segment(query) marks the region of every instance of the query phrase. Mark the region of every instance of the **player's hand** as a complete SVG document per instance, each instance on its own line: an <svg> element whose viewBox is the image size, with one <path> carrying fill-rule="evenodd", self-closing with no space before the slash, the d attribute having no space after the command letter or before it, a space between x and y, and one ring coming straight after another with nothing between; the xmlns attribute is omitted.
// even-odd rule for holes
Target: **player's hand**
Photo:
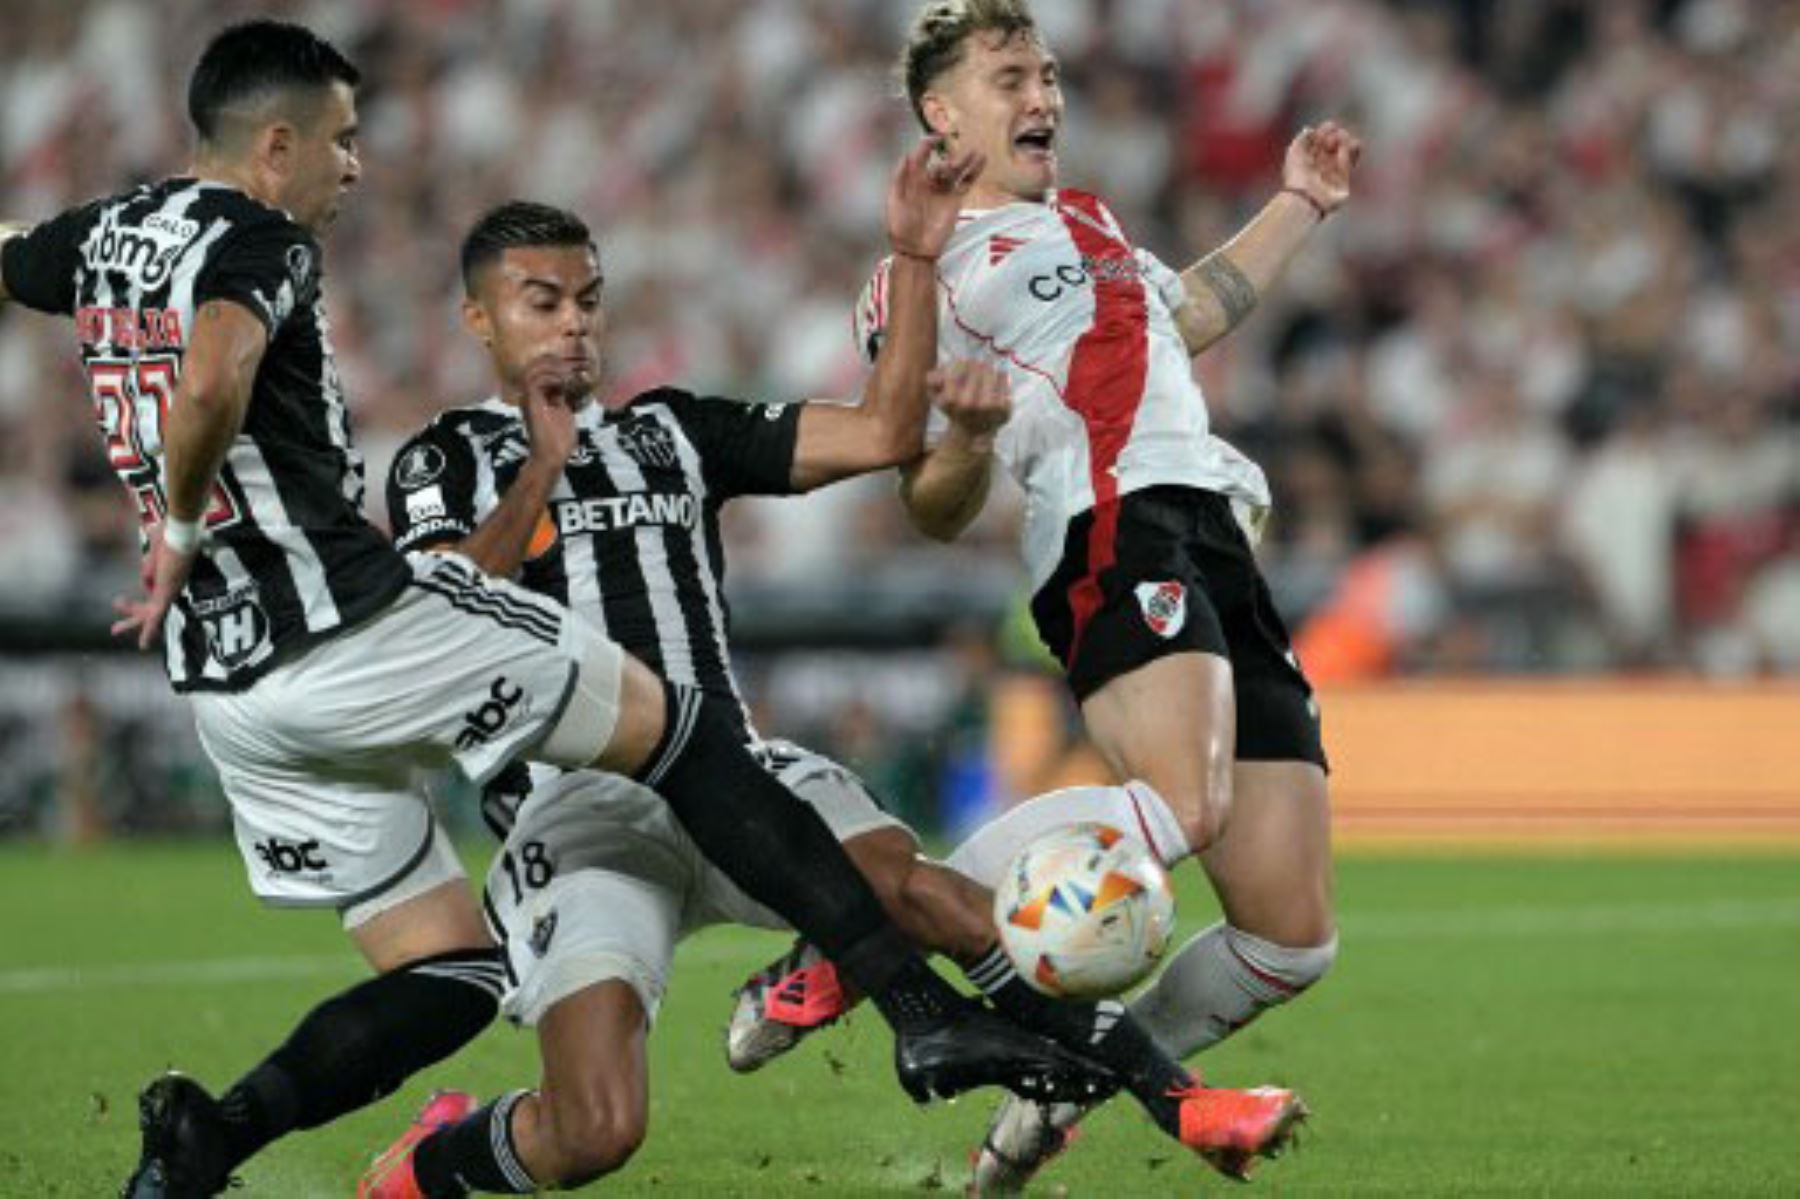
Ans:
<svg viewBox="0 0 1800 1199"><path fill-rule="evenodd" d="M1010 384L1004 372L985 363L967 360L958 360L930 373L927 378L928 394L933 404L941 410L958 433L971 444L985 449L991 447L993 436L1011 416Z"/></svg>
<svg viewBox="0 0 1800 1199"><path fill-rule="evenodd" d="M565 359L546 354L528 364L524 371L525 395L522 407L532 458L560 472L573 452L578 439L576 411L591 390L592 384L584 372L576 370Z"/></svg>
<svg viewBox="0 0 1800 1199"><path fill-rule="evenodd" d="M183 554L170 549L163 540L160 524L152 534L150 551L141 562L140 580L145 593L137 599L115 598L113 605L120 618L111 625L113 636L135 636L139 650L149 649L160 633L167 613L187 581L197 553Z"/></svg>
<svg viewBox="0 0 1800 1199"><path fill-rule="evenodd" d="M887 202L887 222L889 242L896 255L935 260L954 231L963 199L984 167L985 159L978 151L967 151L954 155L944 153L937 139L925 138L900 161L892 176Z"/></svg>
<svg viewBox="0 0 1800 1199"><path fill-rule="evenodd" d="M1351 192L1351 177L1363 149L1360 139L1335 121L1327 121L1316 127L1304 127L1290 144L1286 152L1283 168L1283 187L1299 190L1309 197L1326 213L1334 211L1349 199Z"/></svg>

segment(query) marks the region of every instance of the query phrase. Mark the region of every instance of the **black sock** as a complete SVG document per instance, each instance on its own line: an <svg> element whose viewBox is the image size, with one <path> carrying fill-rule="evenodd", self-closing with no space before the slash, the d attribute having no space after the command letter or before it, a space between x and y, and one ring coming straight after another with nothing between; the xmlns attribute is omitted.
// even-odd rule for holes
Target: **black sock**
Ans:
<svg viewBox="0 0 1800 1199"><path fill-rule="evenodd" d="M1180 1100L1171 1095L1197 1085L1193 1076L1159 1047L1126 1007L1115 999L1092 1002L1052 998L1035 991L1022 979L998 943L986 955L964 969L967 976L1005 1014L1022 1027L1048 1037L1081 1056L1103 1064L1115 1074L1164 1131L1179 1138Z"/></svg>
<svg viewBox="0 0 1800 1199"><path fill-rule="evenodd" d="M723 701L665 682L666 726L663 738L639 773L640 780L662 795L702 852L749 895L778 913L823 951L871 999L896 1028L934 1022L960 1001L954 990L929 968L887 919L876 896L818 814L765 771L745 747Z"/></svg>
<svg viewBox="0 0 1800 1199"><path fill-rule="evenodd" d="M285 1043L223 1095L219 1103L234 1166L291 1130L316 1127L393 1092L408 1076L454 1052L485 1028L497 1013L504 976L499 950L457 951L410 963L337 994L309 1012Z"/></svg>
<svg viewBox="0 0 1800 1199"><path fill-rule="evenodd" d="M427 1199L461 1199L472 1191L503 1194L534 1194L538 1188L518 1157L511 1126L512 1109L529 1091L511 1091L457 1123L433 1133L418 1144L413 1155L414 1176Z"/></svg>

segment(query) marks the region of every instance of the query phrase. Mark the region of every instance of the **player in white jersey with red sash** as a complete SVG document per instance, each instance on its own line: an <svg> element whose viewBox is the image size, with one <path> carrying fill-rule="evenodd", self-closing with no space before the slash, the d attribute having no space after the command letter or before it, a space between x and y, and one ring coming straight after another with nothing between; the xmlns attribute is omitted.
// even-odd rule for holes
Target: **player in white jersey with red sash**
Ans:
<svg viewBox="0 0 1800 1199"><path fill-rule="evenodd" d="M1104 820L1141 836L1167 864L1198 855L1220 897L1226 918L1185 944L1134 1008L1165 1047L1182 1057L1211 1045L1320 978L1335 956L1325 763L1315 703L1253 557L1250 537L1271 502L1260 469L1212 434L1191 360L1242 321L1320 221L1346 200L1360 143L1335 123L1303 130L1286 152L1282 189L1229 244L1179 273L1135 246L1099 196L1055 186L1062 105L1057 68L1023 0L938 0L921 11L900 66L918 120L954 150L981 149L988 164L967 197L960 226L940 259L939 358L984 358L1008 371L1012 405L944 406L927 456L907 472L902 493L916 525L942 540L954 537L979 513L997 457L1027 491L1024 546L1038 631L1063 664L1092 738L1124 786L1072 788L1022 805L980 830L951 856L951 865L990 883L1019 847L1047 828L1079 820ZM977 1159L976 1190L1014 1190L1066 1142L1080 1109L1008 1100ZM884 263L856 311L857 343L867 355L879 353L886 309Z"/></svg>

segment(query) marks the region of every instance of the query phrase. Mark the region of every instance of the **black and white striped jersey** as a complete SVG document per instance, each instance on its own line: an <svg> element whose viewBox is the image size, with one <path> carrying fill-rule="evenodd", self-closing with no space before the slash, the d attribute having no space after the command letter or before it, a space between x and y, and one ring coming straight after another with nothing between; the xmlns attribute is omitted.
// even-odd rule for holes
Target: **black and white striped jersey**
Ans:
<svg viewBox="0 0 1800 1199"><path fill-rule="evenodd" d="M369 617L397 595L410 576L404 560L362 514L364 478L333 356L320 292L321 256L313 237L284 214L222 184L177 177L74 208L7 243L0 265L10 295L32 308L73 317L93 404L110 463L133 497L145 529L164 517L162 422L175 396L189 331L201 306L216 299L237 303L260 318L270 333L242 431L232 446L205 516L207 534L188 586L169 615L165 630L165 663L176 690L238 690L305 645Z"/></svg>
<svg viewBox="0 0 1800 1199"><path fill-rule="evenodd" d="M745 711L729 664L729 612L722 588L725 566L717 516L724 501L744 494L789 494L799 412L804 405L768 405L700 397L678 390L659 388L612 412L591 403L578 414L579 439L533 538L519 582L563 602L666 679L732 698ZM529 445L521 413L495 397L480 405L447 411L405 445L393 461L387 493L397 547L411 549L459 541L492 512L528 457Z"/></svg>

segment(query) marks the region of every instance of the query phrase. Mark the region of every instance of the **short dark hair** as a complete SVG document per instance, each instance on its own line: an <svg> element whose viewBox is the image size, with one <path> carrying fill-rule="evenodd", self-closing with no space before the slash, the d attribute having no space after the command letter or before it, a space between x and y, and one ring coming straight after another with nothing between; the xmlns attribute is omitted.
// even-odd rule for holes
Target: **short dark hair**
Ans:
<svg viewBox="0 0 1800 1199"><path fill-rule="evenodd" d="M580 246L595 249L590 228L576 215L566 210L531 201L514 200L495 206L478 219L463 241L460 256L462 277L466 291L473 293L476 275L484 268L497 261L505 250L512 248L552 246Z"/></svg>
<svg viewBox="0 0 1800 1199"><path fill-rule="evenodd" d="M932 131L922 109L922 97L936 79L962 62L968 37L979 32L999 32L1006 40L1016 35L1036 36L1037 26L1026 0L933 0L919 12L895 70L916 118L928 133Z"/></svg>
<svg viewBox="0 0 1800 1199"><path fill-rule="evenodd" d="M222 115L231 108L257 96L282 89L322 89L338 81L354 89L361 82L360 72L332 45L300 25L261 18L228 27L215 36L203 52L189 80L188 114L202 141L215 141L220 133Z"/></svg>

